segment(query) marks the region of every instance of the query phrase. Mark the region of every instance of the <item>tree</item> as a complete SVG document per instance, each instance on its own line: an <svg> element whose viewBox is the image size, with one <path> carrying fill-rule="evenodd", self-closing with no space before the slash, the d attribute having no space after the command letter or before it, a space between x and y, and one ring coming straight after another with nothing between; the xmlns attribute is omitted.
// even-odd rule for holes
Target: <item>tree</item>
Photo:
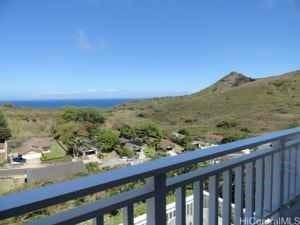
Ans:
<svg viewBox="0 0 300 225"><path fill-rule="evenodd" d="M118 154L119 155L122 157L124 157L133 158L135 154L134 150L126 148L119 147L115 149L117 150L116 151Z"/></svg>
<svg viewBox="0 0 300 225"><path fill-rule="evenodd" d="M11 103L4 103L2 106L2 107L7 108L15 108L15 106Z"/></svg>
<svg viewBox="0 0 300 225"><path fill-rule="evenodd" d="M101 150L105 152L109 152L113 150L119 143L119 137L113 130L106 128L100 128L102 129L98 129L94 132L96 144Z"/></svg>
<svg viewBox="0 0 300 225"><path fill-rule="evenodd" d="M156 152L155 148L151 147L146 147L144 150L144 152L146 156L147 157L151 159L155 159L157 155Z"/></svg>
<svg viewBox="0 0 300 225"><path fill-rule="evenodd" d="M0 112L0 142L3 142L11 137L11 132L8 126L8 124L5 117L4 116L2 112Z"/></svg>
<svg viewBox="0 0 300 225"><path fill-rule="evenodd" d="M101 112L95 109L91 109L87 108L88 109L70 108L66 108L68 109L65 109L62 115L63 120L67 121L68 122L74 121L75 122L82 122L99 123L103 123L104 121L104 117Z"/></svg>
<svg viewBox="0 0 300 225"><path fill-rule="evenodd" d="M178 133L186 136L190 136L190 132L185 128L180 128L182 129L179 129Z"/></svg>
<svg viewBox="0 0 300 225"><path fill-rule="evenodd" d="M163 135L162 131L159 126L153 123L146 123L144 124L143 124L137 128L137 135L142 138L147 137L155 138L160 139L164 136Z"/></svg>
<svg viewBox="0 0 300 225"><path fill-rule="evenodd" d="M0 114L0 127L5 127L5 129L8 125L3 113L1 111Z"/></svg>
<svg viewBox="0 0 300 225"><path fill-rule="evenodd" d="M136 130L133 128L127 125L123 125L120 129L120 136L128 139L132 139L136 137Z"/></svg>
<svg viewBox="0 0 300 225"><path fill-rule="evenodd" d="M80 127L78 123L72 122L66 122L68 123L63 123L56 126L53 132L54 138L58 139L64 143L68 149L68 153L74 155L72 156L76 156L78 152L77 151L77 150L80 145L81 144L79 135L83 134L82 133L80 130Z"/></svg>

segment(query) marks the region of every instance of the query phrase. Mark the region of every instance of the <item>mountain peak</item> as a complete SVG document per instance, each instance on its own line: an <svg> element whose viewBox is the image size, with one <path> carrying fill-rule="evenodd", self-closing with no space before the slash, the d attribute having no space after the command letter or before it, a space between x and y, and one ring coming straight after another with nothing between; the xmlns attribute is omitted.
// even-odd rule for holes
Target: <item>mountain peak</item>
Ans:
<svg viewBox="0 0 300 225"><path fill-rule="evenodd" d="M235 71L232 71L227 75L222 78L213 85L214 88L212 89L216 92L222 92L234 87L237 87L246 83L248 83L256 80L243 74Z"/></svg>

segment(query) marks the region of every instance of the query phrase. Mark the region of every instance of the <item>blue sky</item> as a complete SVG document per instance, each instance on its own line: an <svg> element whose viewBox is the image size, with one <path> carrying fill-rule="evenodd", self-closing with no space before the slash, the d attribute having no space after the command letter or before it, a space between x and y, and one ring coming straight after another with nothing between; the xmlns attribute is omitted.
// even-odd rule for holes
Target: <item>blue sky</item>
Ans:
<svg viewBox="0 0 300 225"><path fill-rule="evenodd" d="M233 70L242 72L250 76L259 77L300 69L300 0L144 0L7 0L0 0L0 99L89 98L144 97L190 93L205 87Z"/></svg>

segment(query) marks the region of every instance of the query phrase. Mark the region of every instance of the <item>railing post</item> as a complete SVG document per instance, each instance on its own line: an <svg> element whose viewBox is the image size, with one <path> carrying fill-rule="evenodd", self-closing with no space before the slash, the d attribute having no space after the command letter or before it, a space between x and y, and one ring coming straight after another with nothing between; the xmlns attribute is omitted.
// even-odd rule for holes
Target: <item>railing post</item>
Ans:
<svg viewBox="0 0 300 225"><path fill-rule="evenodd" d="M264 158L261 158L256 161L255 170L256 168L256 175L255 180L256 178L255 186L256 184L255 193L255 211L256 219L258 220L263 218L264 199L264 177Z"/></svg>
<svg viewBox="0 0 300 225"><path fill-rule="evenodd" d="M124 208L123 209L123 225L134 225L134 210L133 205L130 205Z"/></svg>
<svg viewBox="0 0 300 225"><path fill-rule="evenodd" d="M176 198L176 225L185 225L186 223L186 190L184 186L183 187L177 188L175 192Z"/></svg>
<svg viewBox="0 0 300 225"><path fill-rule="evenodd" d="M272 195L273 185L272 187L273 181L273 155L269 155L264 158L265 162L265 168L264 174L265 172L264 189L264 214L262 215L266 216L270 215L272 212Z"/></svg>
<svg viewBox="0 0 300 225"><path fill-rule="evenodd" d="M299 196L300 192L300 147L299 143L296 147L296 159L297 157L296 164L296 168L297 166L296 173L296 196Z"/></svg>
<svg viewBox="0 0 300 225"><path fill-rule="evenodd" d="M283 175L282 177L283 171L283 163L284 165L283 158L283 146L281 140L279 140L272 143L272 147L274 150L279 149L281 150L273 155L273 181L271 193L272 193L272 211L274 212L280 208L282 203L281 202L281 198L275 197L279 195L277 194L280 193L280 196L283 191L282 189Z"/></svg>
<svg viewBox="0 0 300 225"><path fill-rule="evenodd" d="M243 166L240 166L235 168L234 169L235 178L234 183L235 188L234 191L235 207L234 214L234 225L240 225L242 224L243 210Z"/></svg>
<svg viewBox="0 0 300 225"><path fill-rule="evenodd" d="M167 195L166 188L166 175L164 174L160 174L153 177L147 179L147 185L151 185L153 188L155 193L153 198L147 200L147 225L165 225L167 224L166 217L166 193Z"/></svg>
<svg viewBox="0 0 300 225"><path fill-rule="evenodd" d="M223 172L223 210L222 214L223 222L222 224L225 225L230 225L231 223L231 211L232 193L232 175L231 170L226 170L228 171Z"/></svg>
<svg viewBox="0 0 300 225"><path fill-rule="evenodd" d="M218 198L217 181L217 176L215 175L210 177L209 178L209 224L218 225Z"/></svg>
<svg viewBox="0 0 300 225"><path fill-rule="evenodd" d="M245 216L246 224L252 224L249 222L253 217L254 206L253 202L254 204L253 198L254 200L254 177L253 179L254 174L253 169L254 166L253 162L251 162L245 165L246 172L245 183Z"/></svg>
<svg viewBox="0 0 300 225"><path fill-rule="evenodd" d="M96 225L104 225L104 219L103 215L100 215L96 217L94 223Z"/></svg>
<svg viewBox="0 0 300 225"><path fill-rule="evenodd" d="M194 220L194 225L203 225L203 181L201 180L196 182L193 185L194 206L194 214L193 212Z"/></svg>
<svg viewBox="0 0 300 225"><path fill-rule="evenodd" d="M284 203L284 181L285 163L285 154L284 150L285 146L285 142L284 139L282 139L274 143L276 145L273 147L279 147L281 149L279 153L280 153L280 157L281 161L280 166L280 184L279 188L280 198L280 208Z"/></svg>

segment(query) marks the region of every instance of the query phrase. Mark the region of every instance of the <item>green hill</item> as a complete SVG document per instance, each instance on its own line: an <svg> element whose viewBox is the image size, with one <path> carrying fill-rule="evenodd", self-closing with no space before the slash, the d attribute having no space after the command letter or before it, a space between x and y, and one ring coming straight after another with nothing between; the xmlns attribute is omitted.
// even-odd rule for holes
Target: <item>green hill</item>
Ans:
<svg viewBox="0 0 300 225"><path fill-rule="evenodd" d="M181 128L187 128L195 136L218 140L224 137L241 137L248 136L264 132L296 126L300 126L300 71L295 71L281 75L258 79L251 78L237 72L233 72L223 78L211 86L201 91L188 96L159 98L127 104L115 109L110 120L113 126L117 122L127 123L132 124L138 121L145 120L152 120L158 123L169 132L177 130Z"/></svg>

